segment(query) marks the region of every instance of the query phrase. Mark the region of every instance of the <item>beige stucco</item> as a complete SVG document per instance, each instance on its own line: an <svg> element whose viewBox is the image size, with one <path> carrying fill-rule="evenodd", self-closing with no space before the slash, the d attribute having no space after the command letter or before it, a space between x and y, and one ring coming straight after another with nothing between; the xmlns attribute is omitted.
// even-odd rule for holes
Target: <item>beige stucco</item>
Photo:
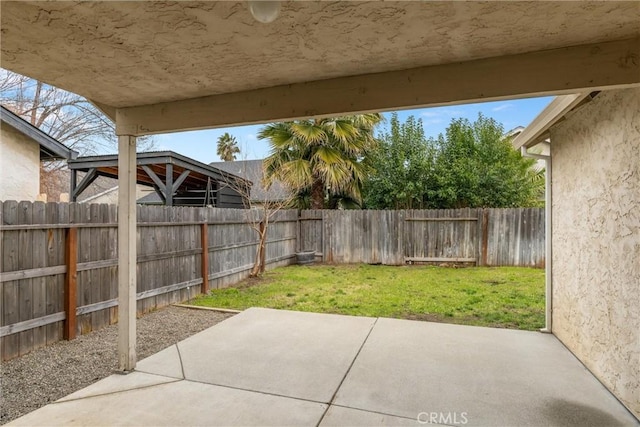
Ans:
<svg viewBox="0 0 640 427"><path fill-rule="evenodd" d="M640 88L604 92L551 129L551 144L553 164L553 332L636 416L640 416Z"/></svg>
<svg viewBox="0 0 640 427"><path fill-rule="evenodd" d="M408 69L623 39L639 36L640 5L636 1L618 2L408 2L404 1L370 2L329 1L321 2L283 2L280 18L268 26L252 19L245 1L148 2L1 2L3 67L31 76L113 107L136 106L348 76Z"/></svg>
<svg viewBox="0 0 640 427"><path fill-rule="evenodd" d="M1 128L0 149L0 200L35 201L39 195L40 171L40 148L39 144L10 126L4 124Z"/></svg>

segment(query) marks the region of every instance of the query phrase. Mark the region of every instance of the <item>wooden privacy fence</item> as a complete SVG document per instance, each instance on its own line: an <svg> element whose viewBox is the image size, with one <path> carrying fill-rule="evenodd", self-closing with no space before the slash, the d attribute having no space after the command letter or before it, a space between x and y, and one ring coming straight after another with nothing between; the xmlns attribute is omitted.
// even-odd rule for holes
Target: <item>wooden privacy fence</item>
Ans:
<svg viewBox="0 0 640 427"><path fill-rule="evenodd" d="M1 229L0 311L2 359L6 360L53 342L91 331L117 321L117 214L115 206L99 205L0 201ZM260 212L255 210L138 206L137 261L137 310L141 313L173 303L185 301L210 288L223 287L247 277L252 266L257 245L257 235L249 226L259 218ZM285 265L295 258L298 211L279 211L271 222L266 249L266 261L269 266Z"/></svg>
<svg viewBox="0 0 640 427"><path fill-rule="evenodd" d="M2 359L6 360L64 338L68 339L117 322L117 212L115 206L99 205L0 201L1 228L0 277L0 340ZM266 262L271 267L291 263L299 250L314 250L323 261L333 263L379 263L393 265L420 262L462 262L488 266L511 265L543 267L544 263L544 209L462 209L456 210L369 211L279 211L271 222L266 247ZM259 218L260 210L150 206L137 206L137 309L139 313L192 298L213 288L229 286L247 277L254 261L258 239L251 227Z"/></svg>
<svg viewBox="0 0 640 427"><path fill-rule="evenodd" d="M392 265L399 265L407 263L471 263L482 266L525 266L542 268L545 264L544 222L544 208L516 208L511 209L408 210L404 211L302 211L300 219L300 249L305 250L316 250L316 256L326 263L378 263Z"/></svg>

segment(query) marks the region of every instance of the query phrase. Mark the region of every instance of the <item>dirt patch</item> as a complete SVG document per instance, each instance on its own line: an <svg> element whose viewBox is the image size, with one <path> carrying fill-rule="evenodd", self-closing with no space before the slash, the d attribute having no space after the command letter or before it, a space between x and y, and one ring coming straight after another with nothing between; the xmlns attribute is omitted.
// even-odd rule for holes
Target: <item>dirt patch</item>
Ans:
<svg viewBox="0 0 640 427"><path fill-rule="evenodd" d="M252 277L245 279L239 283L233 285L233 288L239 289L243 289L267 284L272 282L275 280L272 278L263 276L261 277Z"/></svg>
<svg viewBox="0 0 640 427"><path fill-rule="evenodd" d="M410 314L402 316L403 319L412 320L425 321L443 323L454 323L452 317L447 317L439 314L423 313L413 314Z"/></svg>

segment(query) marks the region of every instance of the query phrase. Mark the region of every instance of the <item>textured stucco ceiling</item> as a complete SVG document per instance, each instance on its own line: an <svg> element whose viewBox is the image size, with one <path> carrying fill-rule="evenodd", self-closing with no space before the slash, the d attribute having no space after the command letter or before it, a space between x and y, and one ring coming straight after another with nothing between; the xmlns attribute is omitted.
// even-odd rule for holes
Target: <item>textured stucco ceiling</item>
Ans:
<svg viewBox="0 0 640 427"><path fill-rule="evenodd" d="M345 76L404 69L627 38L640 35L640 2L285 2L277 22L266 25L254 21L245 2L6 2L1 3L2 66L72 91L104 104L116 107L134 106Z"/></svg>

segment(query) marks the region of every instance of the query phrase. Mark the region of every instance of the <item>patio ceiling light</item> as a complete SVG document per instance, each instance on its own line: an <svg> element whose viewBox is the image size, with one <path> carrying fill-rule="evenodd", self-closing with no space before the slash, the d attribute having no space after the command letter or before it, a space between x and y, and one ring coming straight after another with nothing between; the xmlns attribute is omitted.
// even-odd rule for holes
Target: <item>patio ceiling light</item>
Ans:
<svg viewBox="0 0 640 427"><path fill-rule="evenodd" d="M280 11L281 2L278 0L274 1L266 0L249 0L248 3L250 12L256 20L262 23L270 23L274 21L278 16Z"/></svg>

